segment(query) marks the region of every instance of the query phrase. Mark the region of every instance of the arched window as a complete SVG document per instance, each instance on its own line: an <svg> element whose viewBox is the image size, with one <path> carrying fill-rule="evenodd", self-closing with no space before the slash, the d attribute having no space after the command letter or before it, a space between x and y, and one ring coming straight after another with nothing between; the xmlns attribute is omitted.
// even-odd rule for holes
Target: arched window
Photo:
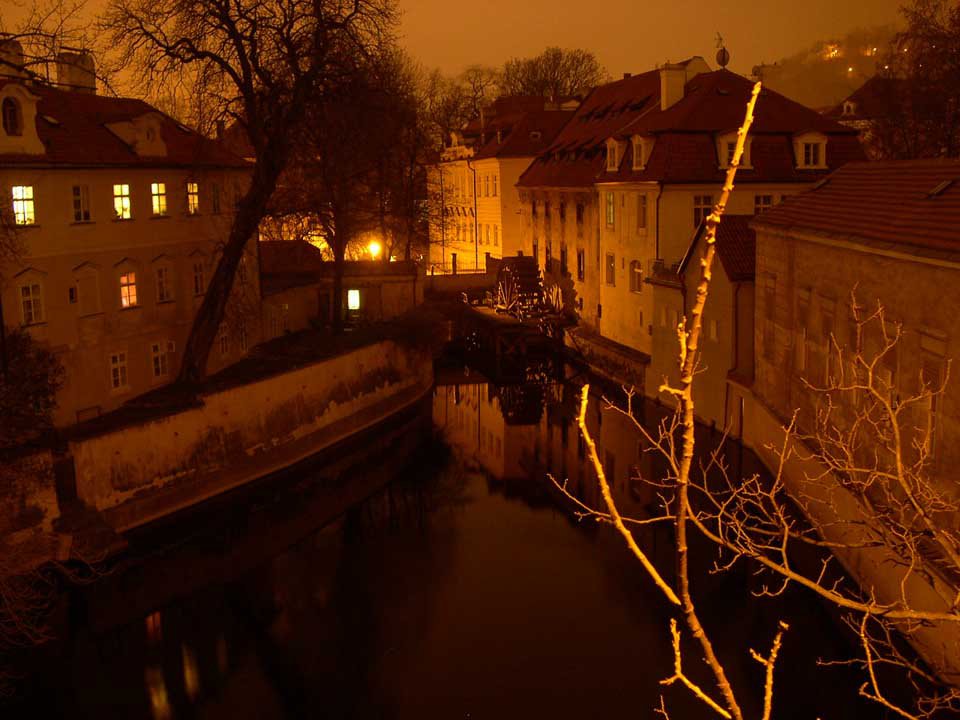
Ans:
<svg viewBox="0 0 960 720"><path fill-rule="evenodd" d="M6 134L12 136L18 136L22 135L22 123L20 107L16 100L8 97L3 100L2 105L2 122L3 128Z"/></svg>

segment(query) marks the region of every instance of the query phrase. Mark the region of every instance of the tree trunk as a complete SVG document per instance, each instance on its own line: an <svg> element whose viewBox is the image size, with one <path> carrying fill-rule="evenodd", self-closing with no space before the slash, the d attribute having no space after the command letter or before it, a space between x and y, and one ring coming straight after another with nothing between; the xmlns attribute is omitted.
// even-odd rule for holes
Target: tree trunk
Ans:
<svg viewBox="0 0 960 720"><path fill-rule="evenodd" d="M230 230L229 237L193 322L190 334L185 347L177 381L189 385L204 379L210 351L217 336L234 283L236 272L248 241L256 234L268 202L276 186L283 163L281 157L273 156L258 160L249 189L240 202Z"/></svg>
<svg viewBox="0 0 960 720"><path fill-rule="evenodd" d="M333 299L332 303L333 313L333 329L335 334L340 334L343 330L344 313L343 302L343 282L345 262L345 242L340 242L338 238L334 243L334 266Z"/></svg>

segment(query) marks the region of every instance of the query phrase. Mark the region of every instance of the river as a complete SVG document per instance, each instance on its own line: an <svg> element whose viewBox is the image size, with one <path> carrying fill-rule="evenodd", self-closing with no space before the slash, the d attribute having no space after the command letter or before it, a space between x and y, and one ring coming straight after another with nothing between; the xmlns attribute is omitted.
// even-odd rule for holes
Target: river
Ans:
<svg viewBox="0 0 960 720"><path fill-rule="evenodd" d="M668 622L672 611L609 527L574 517L546 474L568 479L568 490L590 504L599 501L574 421L579 378L497 387L475 373L453 372L440 379L418 422L408 426L399 440L375 451L356 447L348 459L305 468L161 527L131 536L130 558L98 581L74 590L62 606L66 635L23 668L20 699L11 716L82 718L412 718L547 718L652 717L662 694L674 720L714 716L680 687L659 685L673 671ZM779 619L789 623L776 676L775 718L881 718L875 707L857 698L858 678L846 667L817 668L817 660L848 657L853 651L850 634L835 615L804 592L791 590L775 600L755 600L761 582L740 567L720 576L707 573L712 556L697 545L694 587L705 623L750 716L757 717L764 675L748 650L767 652ZM659 463L641 444L628 418L599 410L599 402L588 416L623 511L644 516L657 501L653 490L634 476L656 476ZM317 510L328 489L349 486L360 476L382 488L332 521ZM651 526L637 532L639 543L670 576L670 527ZM685 670L711 688L695 647L684 642ZM751 458L735 451L728 459L736 470L751 471ZM647 404L638 417L655 423L661 410Z"/></svg>

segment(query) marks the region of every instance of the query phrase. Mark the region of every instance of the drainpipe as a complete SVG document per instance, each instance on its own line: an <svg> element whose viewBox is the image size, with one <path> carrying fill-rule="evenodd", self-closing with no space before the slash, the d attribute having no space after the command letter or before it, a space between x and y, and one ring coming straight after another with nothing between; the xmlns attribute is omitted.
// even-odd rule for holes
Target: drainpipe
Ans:
<svg viewBox="0 0 960 720"><path fill-rule="evenodd" d="M473 173L473 181L472 186L473 190L474 208L475 250L475 270L479 270L479 240L478 217L477 183L476 169L472 166L470 158L466 158L466 162L468 169Z"/></svg>
<svg viewBox="0 0 960 720"><path fill-rule="evenodd" d="M663 183L658 183L659 191L656 200L656 226L655 249L656 255L655 259L660 259L659 226L660 228L660 202L663 192Z"/></svg>

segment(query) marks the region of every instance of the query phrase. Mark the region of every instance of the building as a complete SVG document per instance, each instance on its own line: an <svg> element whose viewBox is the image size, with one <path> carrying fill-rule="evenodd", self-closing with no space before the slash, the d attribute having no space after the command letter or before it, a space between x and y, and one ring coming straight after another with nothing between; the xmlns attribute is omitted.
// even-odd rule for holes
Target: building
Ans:
<svg viewBox="0 0 960 720"><path fill-rule="evenodd" d="M717 231L713 269L708 299L704 309L699 349L699 372L693 393L696 416L701 420L720 428L735 428L740 409L728 390L728 378L749 384L753 376L754 357L755 231L749 226L754 216L725 214ZM652 348L648 394L673 405L674 397L656 390L666 378L674 388L679 386L677 327L681 317L688 317L696 298L696 290L701 278L700 258L703 254L706 225L701 223L680 265L672 267L657 267L647 280L657 312L652 321Z"/></svg>
<svg viewBox="0 0 960 720"><path fill-rule="evenodd" d="M195 314L217 262L217 247L228 235L235 203L248 180L249 166L245 161L139 100L97 96L91 58L82 55L83 63L60 62L60 81L68 90L33 81L12 62L0 82L3 125L0 131L0 187L4 209L25 252L0 270L3 324L26 327L35 340L50 345L67 371L55 420L59 427L109 411L135 396L174 379ZM257 255L253 247L243 261L227 320L210 356L209 369L213 371L236 360L260 339Z"/></svg>
<svg viewBox="0 0 960 720"><path fill-rule="evenodd" d="M434 220L430 225L430 258L431 272L485 271L487 258L499 259L506 255L515 255L520 248L521 210L515 188L516 182L534 157L545 149L572 116L577 104L576 99L552 103L543 98L527 97L505 97L499 99L479 118L468 124L441 153L439 160L430 170L429 181Z"/></svg>
<svg viewBox="0 0 960 720"><path fill-rule="evenodd" d="M921 379L936 386L942 382L958 346L957 312L960 298L960 160L925 160L853 163L832 174L822 186L776 208L754 221L757 237L755 341L757 350L753 395L781 418L789 418L796 409L807 428L824 397L806 384L820 385L843 370L830 343L848 353L859 343L868 359L876 355L883 342L878 323L864 328L858 341L851 302L854 291L858 305L873 310L878 302L884 307L889 330L900 324L903 336L893 351L885 355L875 370L897 396L907 397L918 390ZM960 386L951 380L944 395L926 405L918 424L930 423L935 468L949 471L960 461Z"/></svg>
<svg viewBox="0 0 960 720"><path fill-rule="evenodd" d="M866 152L871 159L882 159L889 149L882 147L882 142L877 133L879 123L892 120L900 114L906 88L904 79L875 75L837 105L828 109L824 115L858 130Z"/></svg>
<svg viewBox="0 0 960 720"><path fill-rule="evenodd" d="M320 325L328 325L332 322L333 304L334 263L323 259L323 254L317 247L305 241L260 241L259 246L262 273L264 338L270 338ZM425 279L422 268L412 261L389 262L377 261L346 261L344 265L343 300L344 320L355 323L375 322L392 319L412 309L423 302Z"/></svg>
<svg viewBox="0 0 960 720"><path fill-rule="evenodd" d="M653 351L653 331L657 311L645 280L656 268L678 265L689 249L691 238L719 196L753 83L727 70L711 71L702 58L697 57L595 88L550 147L534 161L518 182L524 208L523 251L535 253L550 278L572 282L580 326L631 350L647 355ZM728 212L739 215L754 215L811 186L844 163L865 158L855 131L773 92L764 90L758 101L755 124L749 137Z"/></svg>

